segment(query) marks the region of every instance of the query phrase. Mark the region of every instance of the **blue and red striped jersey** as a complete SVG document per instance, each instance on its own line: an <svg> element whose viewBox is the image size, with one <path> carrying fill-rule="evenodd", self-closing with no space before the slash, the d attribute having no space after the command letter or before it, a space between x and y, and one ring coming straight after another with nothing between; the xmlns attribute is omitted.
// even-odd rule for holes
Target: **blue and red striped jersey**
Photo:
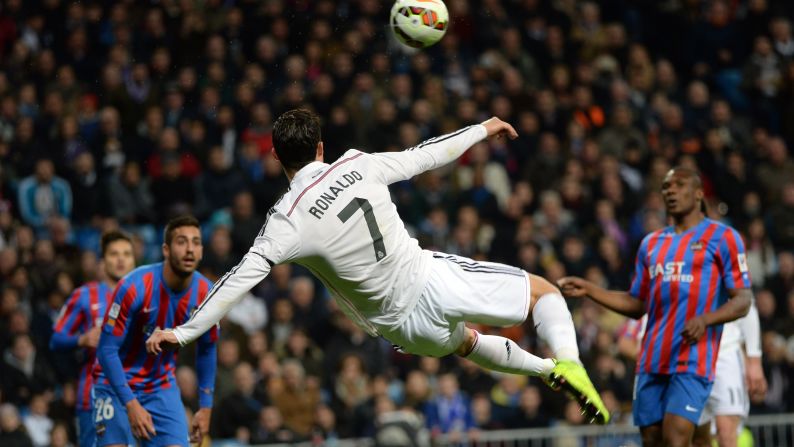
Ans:
<svg viewBox="0 0 794 447"><path fill-rule="evenodd" d="M79 337L94 327L101 324L112 297L113 290L104 282L89 282L76 289L63 307L53 327L53 335L50 341L50 349L65 349L77 347ZM78 410L89 410L93 408L91 396L93 381L92 369L95 361L96 350L92 348L86 348L79 375L76 406Z"/></svg>
<svg viewBox="0 0 794 447"><path fill-rule="evenodd" d="M669 374L690 372L713 381L722 328L722 324L707 327L704 337L694 344L684 343L681 335L685 322L698 315L714 311L729 299L728 290L750 288L751 284L744 245L740 235L735 229L710 219L705 219L694 227L678 235L671 226L650 234L644 238L638 251L630 295L645 301L648 321L637 365L637 372Z"/></svg>
<svg viewBox="0 0 794 447"><path fill-rule="evenodd" d="M175 370L178 351L165 351L157 356L146 354L145 342L155 328L173 328L188 321L194 311L205 299L213 283L198 272L194 273L189 287L182 291L171 291L163 279L163 262L137 268L120 281L113 294L113 302L105 316L94 373L97 384L110 384L125 404L134 398L133 392L151 393L159 389L175 386ZM198 371L203 406L211 406L215 364L215 342L218 336L218 326L216 325L198 340L197 362L206 362L211 371ZM208 385L209 379L203 380L204 375L211 376L213 382Z"/></svg>

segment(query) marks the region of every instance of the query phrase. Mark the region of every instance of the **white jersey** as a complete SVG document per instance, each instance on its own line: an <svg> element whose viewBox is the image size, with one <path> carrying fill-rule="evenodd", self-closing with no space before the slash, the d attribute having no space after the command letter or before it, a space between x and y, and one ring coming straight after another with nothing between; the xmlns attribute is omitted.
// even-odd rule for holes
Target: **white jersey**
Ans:
<svg viewBox="0 0 794 447"><path fill-rule="evenodd" d="M377 335L380 328L389 329L399 326L412 311L428 280L428 264L431 254L421 249L416 240L410 237L392 202L388 184L409 179L422 172L442 166L458 158L471 146L488 135L483 125L473 125L450 134L431 139L403 152L368 154L355 150L349 150L333 164L313 162L300 169L291 181L289 190L268 213L267 220L251 248L238 265L217 282L202 305L188 322L174 330L178 341L183 345L196 339L224 316L245 293L265 278L274 264L293 262L306 267L330 290L345 313L371 335Z"/></svg>

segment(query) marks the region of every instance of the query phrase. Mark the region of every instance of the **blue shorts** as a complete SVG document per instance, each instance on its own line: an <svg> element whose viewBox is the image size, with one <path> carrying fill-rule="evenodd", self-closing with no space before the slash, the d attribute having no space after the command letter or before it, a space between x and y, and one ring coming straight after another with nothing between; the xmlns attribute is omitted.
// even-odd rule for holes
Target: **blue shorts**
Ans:
<svg viewBox="0 0 794 447"><path fill-rule="evenodd" d="M156 435L149 440L139 440L141 446L146 447L150 446L155 447L174 445L189 447L189 437L186 417L179 390L175 385L171 387L160 389L152 393L135 393L136 397L140 403L151 415L155 427ZM96 446L99 447L116 444L134 445L136 441L132 435L125 407L109 385L95 385L94 392L95 399L94 412L94 418L97 440Z"/></svg>
<svg viewBox="0 0 794 447"><path fill-rule="evenodd" d="M81 447L94 447L95 445L96 437L94 419L94 414L93 410L77 410L77 431L78 445Z"/></svg>
<svg viewBox="0 0 794 447"><path fill-rule="evenodd" d="M633 406L634 425L641 427L649 426L661 422L666 413L674 414L685 418L697 426L701 413L705 406L711 391L713 382L691 373L666 374L638 373L635 379Z"/></svg>

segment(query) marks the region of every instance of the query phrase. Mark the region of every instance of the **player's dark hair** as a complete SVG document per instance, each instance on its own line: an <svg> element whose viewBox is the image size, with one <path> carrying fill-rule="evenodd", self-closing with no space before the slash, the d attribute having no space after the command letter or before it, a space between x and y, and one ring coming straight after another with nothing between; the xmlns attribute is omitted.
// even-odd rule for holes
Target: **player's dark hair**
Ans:
<svg viewBox="0 0 794 447"><path fill-rule="evenodd" d="M164 232L164 243L169 246L173 239L173 234L176 229L183 227L194 227L200 229L200 224L198 220L194 217L190 215L183 215L170 219L166 225Z"/></svg>
<svg viewBox="0 0 794 447"><path fill-rule="evenodd" d="M100 248L101 252L101 256L105 257L104 256L109 245L116 241L123 240L128 242L132 245L133 243L132 238L126 233L119 230L113 230L104 233L101 237Z"/></svg>
<svg viewBox="0 0 794 447"><path fill-rule="evenodd" d="M315 159L316 149L321 137L321 130L319 118L315 113L305 109L294 109L284 113L275 121L273 131L273 143L275 152L284 168L291 171L296 171Z"/></svg>

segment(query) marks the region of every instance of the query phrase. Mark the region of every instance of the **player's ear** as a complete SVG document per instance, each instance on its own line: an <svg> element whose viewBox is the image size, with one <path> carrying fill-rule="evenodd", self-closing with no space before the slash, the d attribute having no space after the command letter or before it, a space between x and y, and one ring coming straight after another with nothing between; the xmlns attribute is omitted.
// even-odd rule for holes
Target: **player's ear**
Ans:
<svg viewBox="0 0 794 447"><path fill-rule="evenodd" d="M324 155L324 146L322 141L319 141L317 145L316 152L316 158L315 156L316 161L323 161Z"/></svg>
<svg viewBox="0 0 794 447"><path fill-rule="evenodd" d="M280 161L280 160L274 147L273 149L272 147L271 152L273 157L278 161Z"/></svg>
<svg viewBox="0 0 794 447"><path fill-rule="evenodd" d="M161 247L162 254L164 259L166 259L170 254L170 248L167 243L163 243Z"/></svg>

